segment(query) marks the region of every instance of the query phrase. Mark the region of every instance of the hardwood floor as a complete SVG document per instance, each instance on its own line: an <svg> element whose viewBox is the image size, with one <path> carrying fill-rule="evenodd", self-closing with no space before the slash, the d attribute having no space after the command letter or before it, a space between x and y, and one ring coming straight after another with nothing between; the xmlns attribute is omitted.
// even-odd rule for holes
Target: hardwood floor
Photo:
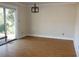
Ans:
<svg viewBox="0 0 79 59"><path fill-rule="evenodd" d="M33 37L29 36L18 40L16 40L8 44L1 46L0 47L0 56L3 57L41 57L39 56L44 57L72 57L76 56L74 48L73 41L71 40L65 40L53 39L45 38Z"/></svg>

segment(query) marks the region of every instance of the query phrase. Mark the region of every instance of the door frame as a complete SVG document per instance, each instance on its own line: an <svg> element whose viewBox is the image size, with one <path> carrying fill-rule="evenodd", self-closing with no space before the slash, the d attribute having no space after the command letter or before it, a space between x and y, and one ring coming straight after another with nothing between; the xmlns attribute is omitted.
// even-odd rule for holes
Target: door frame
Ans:
<svg viewBox="0 0 79 59"><path fill-rule="evenodd" d="M18 24L18 19L17 14L18 16L17 12L18 14L17 10L17 7L16 7L9 5L10 6L2 5L0 3L0 7L4 9L3 10L4 16L3 14L4 20L4 25L5 37L0 38L0 40L1 40L5 38L5 43L1 44L0 46L8 42L14 41L14 40L18 39L18 26L17 22ZM14 22L15 30L15 39L13 39L9 41L7 40L7 36L6 23L6 10L5 12L6 7L8 9L15 9L15 18Z"/></svg>
<svg viewBox="0 0 79 59"><path fill-rule="evenodd" d="M5 43L7 40L7 34L6 23L6 12L4 7L3 7L4 19L4 27L5 39Z"/></svg>

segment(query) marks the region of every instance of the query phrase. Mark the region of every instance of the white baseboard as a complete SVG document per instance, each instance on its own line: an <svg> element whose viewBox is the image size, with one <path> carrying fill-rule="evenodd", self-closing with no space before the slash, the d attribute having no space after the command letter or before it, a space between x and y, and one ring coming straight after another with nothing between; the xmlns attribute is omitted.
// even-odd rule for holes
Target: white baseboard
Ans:
<svg viewBox="0 0 79 59"><path fill-rule="evenodd" d="M74 46L77 58L78 56L79 58L79 53L78 44L75 40L74 42Z"/></svg>
<svg viewBox="0 0 79 59"><path fill-rule="evenodd" d="M29 35L25 34L23 35L19 35L18 38L19 39Z"/></svg>
<svg viewBox="0 0 79 59"><path fill-rule="evenodd" d="M72 38L60 37L49 36L43 35L32 34L28 34L28 36L32 36L41 37L52 38L60 39L65 40L73 40L73 38Z"/></svg>

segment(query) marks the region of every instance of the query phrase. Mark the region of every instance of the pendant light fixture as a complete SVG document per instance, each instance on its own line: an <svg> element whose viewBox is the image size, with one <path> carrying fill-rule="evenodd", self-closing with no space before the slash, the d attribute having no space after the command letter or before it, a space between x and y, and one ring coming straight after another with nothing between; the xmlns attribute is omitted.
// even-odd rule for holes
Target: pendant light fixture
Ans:
<svg viewBox="0 0 79 59"><path fill-rule="evenodd" d="M36 4L35 2L33 7L31 7L31 12L34 13L38 13L39 12L39 8Z"/></svg>

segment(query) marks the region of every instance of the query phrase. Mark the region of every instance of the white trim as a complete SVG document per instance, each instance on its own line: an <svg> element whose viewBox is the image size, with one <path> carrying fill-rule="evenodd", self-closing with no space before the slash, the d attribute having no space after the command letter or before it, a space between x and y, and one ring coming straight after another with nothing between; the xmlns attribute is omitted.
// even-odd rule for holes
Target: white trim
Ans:
<svg viewBox="0 0 79 59"><path fill-rule="evenodd" d="M73 38L62 37L58 37L50 36L42 35L32 34L28 34L28 36L32 36L41 37L52 38L60 39L65 40L73 40Z"/></svg>
<svg viewBox="0 0 79 59"><path fill-rule="evenodd" d="M78 45L79 41L79 35L75 35L75 36L74 44L75 50L77 57L79 57L79 43Z"/></svg>
<svg viewBox="0 0 79 59"><path fill-rule="evenodd" d="M4 2L6 3L0 3L0 6L5 8L9 8L16 9L18 7L15 5L13 5L9 3Z"/></svg>
<svg viewBox="0 0 79 59"><path fill-rule="evenodd" d="M17 8L17 6L20 6L27 7L27 5L19 2L1 2L0 4L2 7L6 7L9 8L7 7L12 8Z"/></svg>
<svg viewBox="0 0 79 59"><path fill-rule="evenodd" d="M69 3L65 2L49 2L47 3L39 3L39 5L63 5L72 4L76 5L78 3L74 2L69 2L71 3L67 2Z"/></svg>
<svg viewBox="0 0 79 59"><path fill-rule="evenodd" d="M78 44L74 39L74 47L76 54L77 57L79 57L79 51L77 43Z"/></svg>

